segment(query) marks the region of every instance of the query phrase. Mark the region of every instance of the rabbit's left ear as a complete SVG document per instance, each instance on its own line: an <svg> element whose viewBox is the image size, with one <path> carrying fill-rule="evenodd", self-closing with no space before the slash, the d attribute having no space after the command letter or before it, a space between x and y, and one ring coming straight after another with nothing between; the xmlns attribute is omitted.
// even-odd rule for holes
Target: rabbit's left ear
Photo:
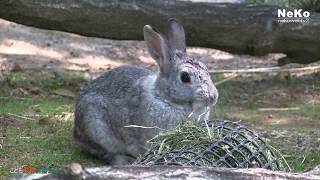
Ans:
<svg viewBox="0 0 320 180"><path fill-rule="evenodd" d="M168 20L167 25L166 33L165 34L169 43L170 48L173 50L179 50L183 52L186 52L186 47L185 32L183 27L180 22L173 18L172 18Z"/></svg>
<svg viewBox="0 0 320 180"><path fill-rule="evenodd" d="M158 64L160 68L160 75L163 76L169 76L169 74L171 70L172 65L171 60L171 51L169 47L168 48L168 43L165 37L164 37L154 28L148 25L147 25L143 27L144 35L144 39L146 43L149 52L151 56L155 59Z"/></svg>

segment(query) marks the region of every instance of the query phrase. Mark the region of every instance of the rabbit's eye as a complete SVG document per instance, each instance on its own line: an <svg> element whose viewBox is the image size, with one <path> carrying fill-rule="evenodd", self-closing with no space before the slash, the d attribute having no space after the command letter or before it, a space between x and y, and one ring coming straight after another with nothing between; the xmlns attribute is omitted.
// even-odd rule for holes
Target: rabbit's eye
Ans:
<svg viewBox="0 0 320 180"><path fill-rule="evenodd" d="M190 75L186 72L182 72L180 76L182 82L185 83L190 83L191 81Z"/></svg>

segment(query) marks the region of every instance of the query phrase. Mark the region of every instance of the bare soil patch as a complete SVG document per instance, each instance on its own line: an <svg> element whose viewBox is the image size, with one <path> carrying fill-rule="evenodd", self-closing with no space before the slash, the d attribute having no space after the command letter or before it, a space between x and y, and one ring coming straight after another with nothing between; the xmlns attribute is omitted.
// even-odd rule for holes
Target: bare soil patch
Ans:
<svg viewBox="0 0 320 180"><path fill-rule="evenodd" d="M20 124L20 120L17 118L4 114L0 114L0 129L3 130L4 130L9 127L11 128L12 127L18 127ZM0 135L1 137L1 133Z"/></svg>
<svg viewBox="0 0 320 180"><path fill-rule="evenodd" d="M143 41L121 41L81 36L69 33L54 31L43 30L18 24L0 19L0 70L11 69L15 70L24 69L53 69L57 71L62 70L79 71L93 73L98 73L126 64L140 65L152 68L156 68L155 61L149 55ZM201 60L207 65L209 69L238 69L262 67L271 67L277 65L277 59L284 56L283 54L272 54L261 57L255 57L247 55L235 55L225 52L213 49L194 47L189 47L188 51L190 55ZM300 67L300 65L293 65L296 67ZM16 64L20 65L17 68Z"/></svg>

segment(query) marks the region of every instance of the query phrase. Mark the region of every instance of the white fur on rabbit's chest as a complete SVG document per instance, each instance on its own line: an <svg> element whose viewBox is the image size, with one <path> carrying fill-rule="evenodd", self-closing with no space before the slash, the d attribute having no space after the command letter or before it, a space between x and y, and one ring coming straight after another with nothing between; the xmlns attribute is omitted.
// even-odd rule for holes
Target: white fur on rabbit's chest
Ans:
<svg viewBox="0 0 320 180"><path fill-rule="evenodd" d="M192 110L192 107L182 106L175 104L170 103L161 97L155 96L154 91L154 86L157 76L155 75L151 75L144 78L142 84L142 88L143 90L140 105L139 103L140 108L139 117L144 120L144 125L152 127L155 126L164 129L171 129L175 127L180 123L185 120Z"/></svg>

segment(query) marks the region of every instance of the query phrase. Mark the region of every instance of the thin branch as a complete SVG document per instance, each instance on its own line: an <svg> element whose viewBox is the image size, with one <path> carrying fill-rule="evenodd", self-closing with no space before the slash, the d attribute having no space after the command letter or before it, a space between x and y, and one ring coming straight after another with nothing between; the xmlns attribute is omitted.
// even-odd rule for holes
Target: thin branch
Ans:
<svg viewBox="0 0 320 180"><path fill-rule="evenodd" d="M293 107L291 108L259 108L258 111L291 111L300 110L300 108L298 107Z"/></svg>
<svg viewBox="0 0 320 180"><path fill-rule="evenodd" d="M11 116L12 116L23 119L30 120L35 120L35 119L23 116L11 113L6 113Z"/></svg>
<svg viewBox="0 0 320 180"><path fill-rule="evenodd" d="M8 96L6 97L0 97L0 99L8 99L12 98L15 99L22 100L31 99L29 98L18 97L12 96Z"/></svg>
<svg viewBox="0 0 320 180"><path fill-rule="evenodd" d="M231 80L239 76L239 74L234 73L233 75L227 78L222 80L215 83L216 86Z"/></svg>
<svg viewBox="0 0 320 180"><path fill-rule="evenodd" d="M313 71L320 70L320 66L308 66L310 67L296 68L286 68L276 67L258 68L246 69L228 70L212 70L208 72L210 73L255 73L272 72L289 72L306 71Z"/></svg>
<svg viewBox="0 0 320 180"><path fill-rule="evenodd" d="M278 154L287 167L290 173L291 171L292 173L292 170L290 166L284 157L279 150L270 145L269 144L270 148L272 148L277 154L278 152Z"/></svg>
<svg viewBox="0 0 320 180"><path fill-rule="evenodd" d="M300 162L300 166L302 166L306 159L306 157L307 156L303 155L303 159L301 163Z"/></svg>

